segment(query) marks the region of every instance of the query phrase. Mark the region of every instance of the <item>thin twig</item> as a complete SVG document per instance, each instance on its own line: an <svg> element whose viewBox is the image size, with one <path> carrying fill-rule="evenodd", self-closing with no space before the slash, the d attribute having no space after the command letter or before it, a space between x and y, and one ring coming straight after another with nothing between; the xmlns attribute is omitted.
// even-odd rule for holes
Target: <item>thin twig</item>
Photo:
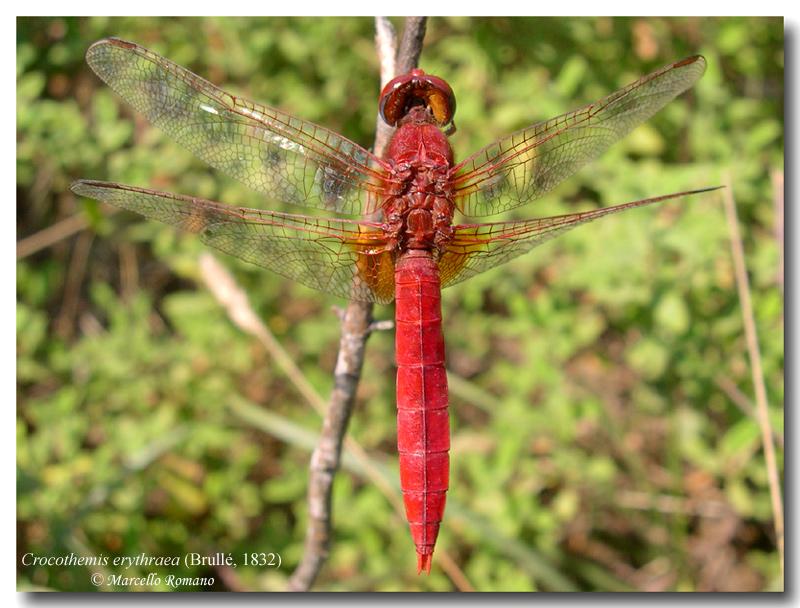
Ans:
<svg viewBox="0 0 800 608"><path fill-rule="evenodd" d="M419 60L422 50L423 41L426 31L426 27L427 17L407 17L397 58L395 69L395 74L406 74L418 66Z"/></svg>
<svg viewBox="0 0 800 608"><path fill-rule="evenodd" d="M89 227L90 223L86 215L82 213L76 213L21 240L16 243L16 256L17 260L23 259L43 249L51 246ZM109 205L102 205L99 212L108 218L120 210Z"/></svg>
<svg viewBox="0 0 800 608"><path fill-rule="evenodd" d="M22 259L35 253L83 230L87 227L89 223L86 217L80 214L75 214L57 223L35 233L17 242L16 247L16 256L18 260Z"/></svg>
<svg viewBox="0 0 800 608"><path fill-rule="evenodd" d="M86 272L87 264L94 236L92 232L80 232L76 240L66 277L61 309L54 323L54 333L62 338L67 339L73 335L75 327L75 322L79 311L80 291Z"/></svg>
<svg viewBox="0 0 800 608"><path fill-rule="evenodd" d="M720 374L714 377L714 382L743 413L754 420L758 419L757 413L750 400L736 385L731 379ZM772 428L773 439L777 442L781 449L785 448L784 435L776 429Z"/></svg>
<svg viewBox="0 0 800 608"><path fill-rule="evenodd" d="M395 75L396 58L397 50L397 37L394 27L387 17L376 17L376 32L375 41L380 63L380 91ZM380 156L387 146L394 131L382 118L379 113L376 113L376 134L374 146L374 152ZM373 221L380 218L367 218Z"/></svg>
<svg viewBox="0 0 800 608"><path fill-rule="evenodd" d="M780 482L768 410L767 396L750 293L749 285L737 215L730 181L728 177L728 187L723 190L723 198L729 230L736 278L741 305L746 339L750 360L759 421L761 430L774 516L774 524L782 575L784 571L784 523Z"/></svg>
<svg viewBox="0 0 800 608"><path fill-rule="evenodd" d="M333 481L340 464L342 444L349 421L363 364L364 353L372 319L372 305L361 302L351 302L343 316L341 325L342 333L334 376L334 386L323 421L317 446L311 457L309 484L307 495L308 507L308 520L304 552L300 563L288 581L287 591L305 591L309 590L329 554L332 513L331 502Z"/></svg>
<svg viewBox="0 0 800 608"><path fill-rule="evenodd" d="M397 48L397 38L395 29L390 20L385 17L376 17L375 21L376 31L375 42L380 64L380 82L381 90L394 76L395 72ZM386 123L377 115L380 125Z"/></svg>

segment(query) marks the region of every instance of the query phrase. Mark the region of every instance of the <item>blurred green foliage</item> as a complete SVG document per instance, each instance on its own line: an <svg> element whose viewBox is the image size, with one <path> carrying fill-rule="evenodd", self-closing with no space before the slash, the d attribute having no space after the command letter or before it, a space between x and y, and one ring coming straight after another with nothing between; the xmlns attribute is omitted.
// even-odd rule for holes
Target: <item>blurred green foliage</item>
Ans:
<svg viewBox="0 0 800 608"><path fill-rule="evenodd" d="M257 342L237 329L198 281L198 238L73 197L67 186L76 177L116 181L254 207L264 204L258 196L207 167L140 118L94 76L82 58L91 41L113 35L138 42L233 92L317 122L369 147L373 139L379 85L372 19L19 18L17 22L17 233L25 252L17 263L17 538L19 588L88 591L92 574L215 576L214 589L282 590L303 549L309 453L320 421ZM624 213L580 229L516 261L444 291L448 366L452 376L452 486L432 577L417 577L411 534L378 488L356 472L342 472L335 486L333 549L315 590L451 590L458 585L437 566L446 551L476 590L761 590L782 588L760 434L752 410L752 383L721 198L718 192ZM663 64L700 52L710 67L700 83L541 202L516 211L511 217L541 217L729 182L738 205L773 424L783 436L783 295L773 176L783 172L783 24L781 19L517 19L431 19L420 67L447 79L459 99L453 145L460 159L510 132L596 100ZM329 306L344 303L226 257L255 308L323 396L331 387L339 329ZM372 336L350 435L396 477L393 332ZM182 556L188 554L271 552L281 554L282 568L240 568L23 566L21 556ZM375 312L391 319L391 306Z"/></svg>

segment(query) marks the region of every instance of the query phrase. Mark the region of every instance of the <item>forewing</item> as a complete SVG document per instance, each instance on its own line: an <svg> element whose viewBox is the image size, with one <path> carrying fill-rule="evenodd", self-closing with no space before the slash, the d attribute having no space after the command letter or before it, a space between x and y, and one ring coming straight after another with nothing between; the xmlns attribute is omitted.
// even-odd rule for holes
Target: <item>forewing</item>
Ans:
<svg viewBox="0 0 800 608"><path fill-rule="evenodd" d="M387 304L394 298L394 270L391 256L386 250L386 241L379 229L379 224L302 216L227 206L220 203L105 182L80 180L70 185L76 194L111 204L200 235L204 243L246 261L268 269L317 290L344 298Z"/></svg>
<svg viewBox="0 0 800 608"><path fill-rule="evenodd" d="M207 163L257 191L277 200L349 214L365 214L374 212L380 203L386 175L385 165L368 151L340 135L277 110L231 95L209 82L172 62L133 43L111 38L95 42L87 51L87 62L97 75L151 122Z"/></svg>
<svg viewBox="0 0 800 608"><path fill-rule="evenodd" d="M484 148L453 169L454 198L457 208L468 217L491 215L525 204L543 196L614 143L644 122L674 98L694 85L705 71L706 63L702 56L694 56L664 67L596 103L519 131Z"/></svg>

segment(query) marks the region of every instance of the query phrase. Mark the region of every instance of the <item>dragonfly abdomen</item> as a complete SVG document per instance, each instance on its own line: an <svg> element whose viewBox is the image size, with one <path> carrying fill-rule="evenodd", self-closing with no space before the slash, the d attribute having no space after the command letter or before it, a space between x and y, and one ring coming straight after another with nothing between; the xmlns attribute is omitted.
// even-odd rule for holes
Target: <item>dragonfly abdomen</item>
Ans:
<svg viewBox="0 0 800 608"><path fill-rule="evenodd" d="M438 267L431 252L426 250L408 250L400 256L396 266L396 346L397 368L398 445L401 484L408 520L418 555L418 571L430 570L431 558L443 515L449 482L449 443L448 392L445 368L444 339L442 328L440 284Z"/></svg>

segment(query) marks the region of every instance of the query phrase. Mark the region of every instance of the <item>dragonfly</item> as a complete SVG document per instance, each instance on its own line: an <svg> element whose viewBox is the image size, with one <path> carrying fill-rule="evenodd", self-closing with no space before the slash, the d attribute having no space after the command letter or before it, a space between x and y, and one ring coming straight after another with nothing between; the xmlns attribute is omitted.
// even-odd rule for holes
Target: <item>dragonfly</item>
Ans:
<svg viewBox="0 0 800 608"><path fill-rule="evenodd" d="M120 207L200 235L203 243L333 296L385 305L395 301L397 430L400 476L407 518L417 555L417 571L429 573L449 486L449 414L440 290L506 262L575 227L616 212L711 189L690 191L561 216L503 222L454 224L455 211L468 218L496 215L540 198L701 79L707 65L703 56L693 56L667 65L595 103L512 133L457 163L447 136L454 130L455 95L445 80L416 69L387 83L379 98L380 116L395 130L382 158L341 135L283 112L233 95L193 73L136 44L111 37L93 43L86 60L95 73L148 120L208 164L271 200L364 218L360 220L315 217L240 207L127 185L82 179L71 183L73 193Z"/></svg>

